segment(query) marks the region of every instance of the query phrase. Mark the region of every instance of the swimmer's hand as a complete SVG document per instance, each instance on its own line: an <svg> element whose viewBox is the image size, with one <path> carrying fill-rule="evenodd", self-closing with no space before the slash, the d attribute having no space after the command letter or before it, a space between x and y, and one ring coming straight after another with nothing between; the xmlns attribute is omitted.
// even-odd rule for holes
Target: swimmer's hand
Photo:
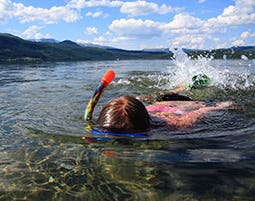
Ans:
<svg viewBox="0 0 255 201"><path fill-rule="evenodd" d="M184 84L182 85L177 88L173 90L170 90L171 93L176 93L177 94L188 89L190 87L186 84Z"/></svg>
<svg viewBox="0 0 255 201"><path fill-rule="evenodd" d="M216 107L219 109L221 109L232 106L233 104L233 102L231 101L224 101L226 102L221 102L216 104Z"/></svg>

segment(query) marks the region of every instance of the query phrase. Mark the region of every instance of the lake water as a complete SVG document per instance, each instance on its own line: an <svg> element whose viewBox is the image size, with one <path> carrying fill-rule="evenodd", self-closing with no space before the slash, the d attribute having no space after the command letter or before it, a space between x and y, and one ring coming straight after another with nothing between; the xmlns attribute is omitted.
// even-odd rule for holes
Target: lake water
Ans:
<svg viewBox="0 0 255 201"><path fill-rule="evenodd" d="M202 58L195 60L190 60L180 54L175 61L167 60L145 60L85 62L66 62L11 65L0 65L0 196L0 200L130 200L209 200L254 200L255 182L255 94L254 86L255 82L255 60L213 60ZM187 91L185 95L213 104L220 101L230 100L235 103L232 107L206 115L201 121L189 128L174 130L167 130L163 128L152 130L147 138L117 138L109 140L96 140L87 129L82 119L86 103L92 95L100 78L108 68L112 68L116 73L116 78L108 87L94 111L95 120L101 108L111 98L127 94L137 96L152 94L168 89L172 89L184 82L190 82L193 75L202 72L208 74L212 79L211 86L206 89Z"/></svg>

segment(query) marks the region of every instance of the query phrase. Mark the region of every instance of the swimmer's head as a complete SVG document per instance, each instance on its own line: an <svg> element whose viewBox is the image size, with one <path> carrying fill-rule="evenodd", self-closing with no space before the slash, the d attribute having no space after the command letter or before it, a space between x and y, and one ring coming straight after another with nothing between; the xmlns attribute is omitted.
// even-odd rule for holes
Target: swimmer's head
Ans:
<svg viewBox="0 0 255 201"><path fill-rule="evenodd" d="M105 105L100 113L97 123L99 128L109 131L114 132L123 133L134 132L132 133L139 132L144 132L148 131L151 125L150 122L150 117L144 105L140 101L133 97L129 96L121 96L110 101Z"/></svg>
<svg viewBox="0 0 255 201"><path fill-rule="evenodd" d="M192 80L193 83L191 89L201 89L209 86L211 81L210 78L211 77L209 77L205 74L198 74L194 76L193 75Z"/></svg>

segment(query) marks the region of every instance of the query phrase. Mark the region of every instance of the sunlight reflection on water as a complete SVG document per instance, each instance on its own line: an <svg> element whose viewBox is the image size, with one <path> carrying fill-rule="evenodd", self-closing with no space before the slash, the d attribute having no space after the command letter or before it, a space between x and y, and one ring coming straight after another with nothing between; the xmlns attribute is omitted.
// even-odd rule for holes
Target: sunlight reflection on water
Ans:
<svg viewBox="0 0 255 201"><path fill-rule="evenodd" d="M106 90L95 111L95 119L101 108L110 98L126 94L138 96L146 94L155 93L160 90L172 88L178 84L177 77L183 75L175 69L179 67L172 61L136 61L77 62L69 63L61 62L24 65L0 65L0 96L1 100L0 111L0 155L1 159L0 168L0 200L10 200L16 198L22 200L28 199L33 200L137 200L203 200L222 199L229 200L233 198L241 200L252 197L255 186L254 146L255 142L254 134L255 128L254 120L255 116L254 105L254 61L239 60L235 61L197 61L206 68L216 68L215 72L227 72L224 78L215 81L212 86L207 89L187 92L187 95L207 101L235 100L235 106L228 110L213 113L205 117L202 121L190 128L177 130L160 128L152 131L150 137L143 139L115 139L107 141L92 141L88 144L82 137L92 137L85 128L82 118L86 103L93 93L99 78L108 67L115 70L117 75L115 80ZM196 61L192 65L197 67Z"/></svg>

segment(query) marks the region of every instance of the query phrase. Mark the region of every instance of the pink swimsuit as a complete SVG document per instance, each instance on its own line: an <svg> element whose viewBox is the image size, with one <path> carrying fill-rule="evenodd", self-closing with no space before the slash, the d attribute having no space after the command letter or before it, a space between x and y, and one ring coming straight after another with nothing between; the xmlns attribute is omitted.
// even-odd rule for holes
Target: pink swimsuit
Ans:
<svg viewBox="0 0 255 201"><path fill-rule="evenodd" d="M170 112L176 114L184 114L187 112L178 109L178 108L173 107L169 107L160 105L150 105L152 106L147 106L146 108L148 112Z"/></svg>

